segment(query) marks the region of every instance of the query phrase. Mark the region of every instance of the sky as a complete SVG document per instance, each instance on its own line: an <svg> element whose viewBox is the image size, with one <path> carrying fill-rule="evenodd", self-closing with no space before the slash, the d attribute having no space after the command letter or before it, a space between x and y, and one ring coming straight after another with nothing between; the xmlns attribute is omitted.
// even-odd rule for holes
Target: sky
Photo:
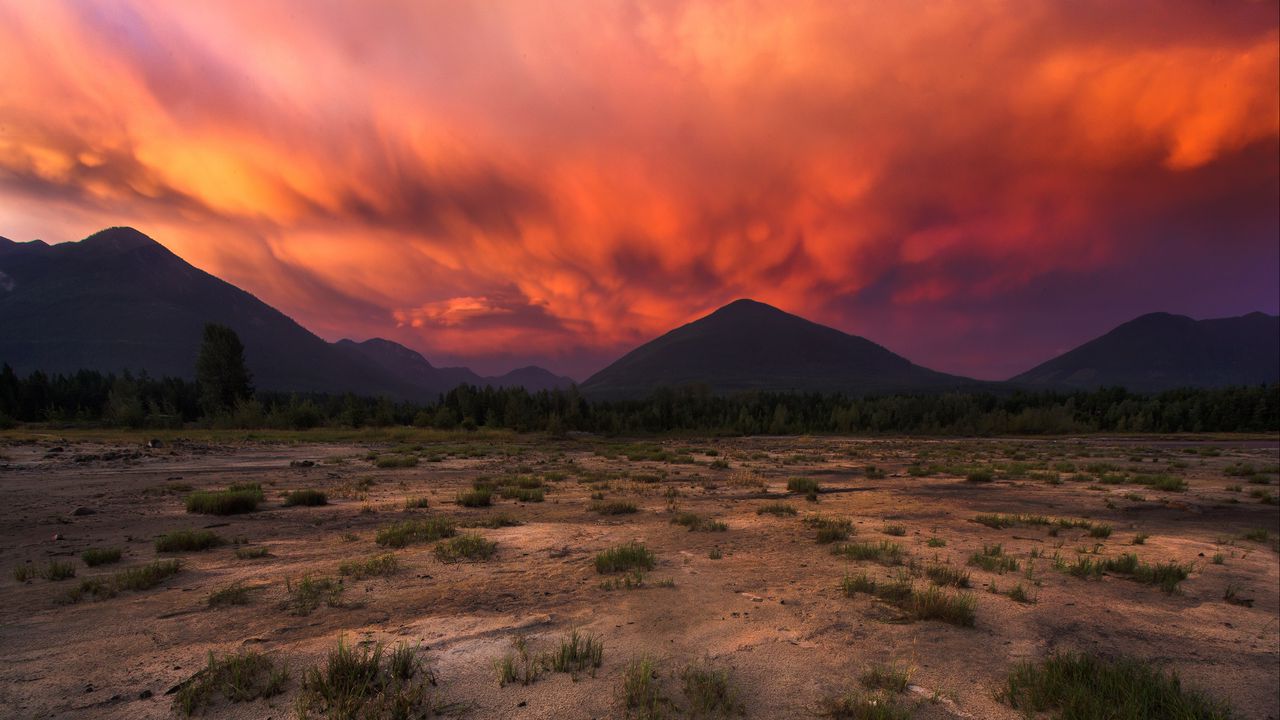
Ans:
<svg viewBox="0 0 1280 720"><path fill-rule="evenodd" d="M747 296L870 339L929 368L986 379L1007 378L1145 312L1169 311L1203 318L1280 310L1280 2L1240 0L699 1L546 0L248 1L195 2L0 0L0 235L15 240L74 241L113 224L137 227L195 265L254 293L326 339L387 337L419 350L436 365L466 364L486 374L534 363L581 380L644 340Z"/></svg>

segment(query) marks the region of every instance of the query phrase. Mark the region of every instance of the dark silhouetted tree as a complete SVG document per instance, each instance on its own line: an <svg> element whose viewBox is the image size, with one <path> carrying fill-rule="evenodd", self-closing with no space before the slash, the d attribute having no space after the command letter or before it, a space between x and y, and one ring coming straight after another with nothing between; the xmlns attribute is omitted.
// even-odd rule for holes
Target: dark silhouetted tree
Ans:
<svg viewBox="0 0 1280 720"><path fill-rule="evenodd" d="M253 394L250 375L244 360L244 347L237 335L231 328L221 325L210 323L204 327L203 340L196 368L196 375L201 409L207 415L219 415L229 411L240 401L249 399Z"/></svg>

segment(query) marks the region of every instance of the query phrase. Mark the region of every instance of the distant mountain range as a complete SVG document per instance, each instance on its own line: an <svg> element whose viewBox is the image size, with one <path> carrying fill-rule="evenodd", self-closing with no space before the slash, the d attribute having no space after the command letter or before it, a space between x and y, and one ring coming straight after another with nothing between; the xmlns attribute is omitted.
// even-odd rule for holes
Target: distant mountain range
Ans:
<svg viewBox="0 0 1280 720"><path fill-rule="evenodd" d="M759 302L744 299L733 302L700 319L677 328L641 346L586 380L580 388L590 397L628 398L646 395L655 387L706 384L713 392L724 393L748 390L864 393L975 388L984 384L978 381L933 371L919 366L866 339L820 325Z"/></svg>
<svg viewBox="0 0 1280 720"><path fill-rule="evenodd" d="M270 391L349 392L426 401L461 384L524 387L533 391L571 386L572 380L531 365L497 377L483 377L464 367L435 367L419 353L386 339L326 342L254 296L187 263L156 242L132 228L109 228L79 242L49 245L39 241L16 243L0 237L0 359L19 372L69 373L81 369L146 371L154 376L191 377L205 322L230 325L241 337L256 386ZM703 385L718 393L758 390L860 394L962 390L1071 389L1122 386L1142 393L1189 386L1253 385L1280 382L1280 317L1260 313L1205 321L1161 313L1142 316L1003 383L978 381L923 368L875 343L744 298L636 348L581 384L588 397L605 399L642 398L661 386Z"/></svg>
<svg viewBox="0 0 1280 720"><path fill-rule="evenodd" d="M0 237L0 362L8 362L19 374L37 370L66 373L85 368L105 371L144 370L154 376L192 377L205 322L218 322L232 327L243 340L256 387L270 390L312 392L349 392L426 400L462 384L505 386L522 385L532 390L569 386L573 381L538 368L524 368L499 377L482 377L465 368L436 368L418 353L388 340L326 342L255 296L192 266L144 234L130 228L110 228L78 242L49 245L39 241L16 243Z"/></svg>
<svg viewBox="0 0 1280 720"><path fill-rule="evenodd" d="M1010 382L1018 385L1047 388L1093 388L1105 386L1122 386L1137 392L1150 392L1188 386L1215 387L1276 383L1280 378L1280 317L1257 312L1238 317L1201 320L1165 313L1152 313L1123 324L1106 334L1012 378Z"/></svg>

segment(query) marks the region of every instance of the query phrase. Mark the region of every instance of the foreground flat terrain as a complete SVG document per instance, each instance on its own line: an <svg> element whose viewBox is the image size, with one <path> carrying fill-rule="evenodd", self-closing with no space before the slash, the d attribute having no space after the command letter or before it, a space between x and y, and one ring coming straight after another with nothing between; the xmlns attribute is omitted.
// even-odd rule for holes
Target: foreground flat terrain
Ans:
<svg viewBox="0 0 1280 720"><path fill-rule="evenodd" d="M668 716L683 716L680 671L693 662L729 670L748 718L809 717L825 698L853 688L872 665L910 668L912 686L900 699L919 718L1021 718L996 696L1012 666L1059 649L1129 654L1177 672L1184 684L1229 703L1242 718L1280 717L1280 577L1275 439L1091 438L964 440L806 438L616 440L528 436L401 434L397 437L234 439L189 433L146 447L148 436L97 438L52 432L0 435L0 648L0 717L173 718L172 690L202 668L208 656L254 648L291 672L281 695L234 704L219 696L199 714L219 718L292 717L304 669L322 662L339 641L413 645L437 678L434 698L449 715L479 718L613 718L627 715L620 695L624 667L643 655L654 660ZM923 590L938 567L969 573L969 593L977 601L973 627L919 619L874 595L842 592L842 579L863 573L882 584L898 577ZM534 651L551 650L574 629L603 641L602 665L593 673L546 673L530 684L499 684L494 664L511 654L518 636ZM378 531L400 521L438 517L497 544L488 561L442 562L431 541L379 547ZM181 571L152 588L68 601L77 584L159 559L180 558ZM1177 562L1191 570L1171 594L1121 573L1072 574L1077 561L1113 559L1134 552L1142 563ZM254 512L224 516L186 513L190 492L258 482L266 497ZM597 573L596 554L634 539L653 551L657 565L642 575ZM157 553L156 537L185 528L212 530L226 543L204 551ZM341 580L341 592L305 613L288 596L305 578ZM852 559L832 549L881 541L900 545L900 562ZM339 574L340 564L392 553L397 571L363 578ZM849 538L819 544L814 517L851 521ZM462 507L456 497L479 482L495 487L492 507ZM121 562L89 568L79 558L84 549L123 548ZM283 494L303 488L325 492L324 506L284 506ZM71 563L77 576L57 581L38 576L51 560ZM244 603L210 607L211 593L239 585ZM543 501L501 498L502 487L543 491ZM795 477L818 482L816 501L787 488ZM1002 560L986 570L970 560L998 543ZM600 503L634 503L636 513L602 514ZM728 529L687 529L685 512ZM757 512L781 502L796 514ZM519 525L485 528L500 514ZM19 582L23 566L37 575Z"/></svg>

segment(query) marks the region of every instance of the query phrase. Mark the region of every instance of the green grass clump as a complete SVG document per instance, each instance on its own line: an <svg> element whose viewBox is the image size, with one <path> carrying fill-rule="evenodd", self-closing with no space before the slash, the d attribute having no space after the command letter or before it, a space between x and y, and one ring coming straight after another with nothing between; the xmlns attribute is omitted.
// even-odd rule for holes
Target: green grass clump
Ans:
<svg viewBox="0 0 1280 720"><path fill-rule="evenodd" d="M459 524L461 527L472 528L480 528L495 529L505 527L521 526L523 522L514 516L504 512L500 512L488 517L469 519Z"/></svg>
<svg viewBox="0 0 1280 720"><path fill-rule="evenodd" d="M41 576L50 581L59 581L74 578L76 575L76 567L71 563L51 560L41 572Z"/></svg>
<svg viewBox="0 0 1280 720"><path fill-rule="evenodd" d="M540 488L529 489L515 486L505 486L500 491L501 497L508 499L512 499L523 502L543 502L545 498L545 491Z"/></svg>
<svg viewBox="0 0 1280 720"><path fill-rule="evenodd" d="M660 720L663 716L663 707L664 701L657 680L657 667L654 661L646 656L629 662L623 673L622 699L628 716L641 720Z"/></svg>
<svg viewBox="0 0 1280 720"><path fill-rule="evenodd" d="M793 516L797 514L796 508L784 502L773 502L765 505L757 509L757 515L763 515L767 514L779 517Z"/></svg>
<svg viewBox="0 0 1280 720"><path fill-rule="evenodd" d="M603 642L591 634L582 635L574 629L569 635L561 640L556 650L548 654L545 659L547 667L556 672L571 673L587 672L594 676L595 670L602 666L603 650Z"/></svg>
<svg viewBox="0 0 1280 720"><path fill-rule="evenodd" d="M336 649L330 652L323 666L313 666L304 672L301 693L295 706L300 719L310 718L312 713L325 718L360 718L364 719L421 718L435 716L431 688L436 682L434 675L422 665L414 648L401 644L386 654L382 645L367 647L350 647L340 638Z"/></svg>
<svg viewBox="0 0 1280 720"><path fill-rule="evenodd" d="M1038 601L1031 595L1025 586L1021 583L1017 583L1007 594L1014 601L1025 604L1033 604Z"/></svg>
<svg viewBox="0 0 1280 720"><path fill-rule="evenodd" d="M1110 525L1102 524L1091 526L1089 532L1089 536L1093 538L1098 538L1102 539L1107 538L1112 534L1112 528Z"/></svg>
<svg viewBox="0 0 1280 720"><path fill-rule="evenodd" d="M1251 530L1243 534L1242 538L1249 540L1262 543L1266 543L1270 539L1270 534L1268 530L1264 528L1256 528L1258 529Z"/></svg>
<svg viewBox="0 0 1280 720"><path fill-rule="evenodd" d="M1135 554L1125 554L1104 561L1104 567L1106 571L1128 576L1140 583L1159 586L1165 593L1174 593L1180 583L1188 577L1192 568L1190 564L1184 565L1172 561L1162 563L1150 564L1139 561Z"/></svg>
<svg viewBox="0 0 1280 720"><path fill-rule="evenodd" d="M122 550L119 548L92 548L84 551L81 555L81 559L88 567L95 567L106 564L110 564L118 562L122 556Z"/></svg>
<svg viewBox="0 0 1280 720"><path fill-rule="evenodd" d="M245 484L243 485L234 485L229 489L217 491L198 491L191 494L186 498L186 512L193 513L219 515L227 515L247 513L256 510L258 504L265 500L260 486L256 484Z"/></svg>
<svg viewBox="0 0 1280 720"><path fill-rule="evenodd" d="M691 531L723 532L728 529L728 525L721 521L705 518L694 513L688 512L681 512L674 515L670 523L685 526Z"/></svg>
<svg viewBox="0 0 1280 720"><path fill-rule="evenodd" d="M231 702L242 702L271 697L282 692L288 680L287 670L276 668L271 659L252 649L218 658L210 651L206 667L180 685L173 702L174 711L190 717L206 705L212 704L215 697L220 695Z"/></svg>
<svg viewBox="0 0 1280 720"><path fill-rule="evenodd" d="M179 560L153 561L147 565L126 569L109 576L84 579L68 593L68 602L77 602L87 597L97 601L113 597L123 590L145 590L157 586L164 580L178 573L182 567Z"/></svg>
<svg viewBox="0 0 1280 720"><path fill-rule="evenodd" d="M590 506L590 510L599 514L606 515L611 515L630 514L638 512L638 508L635 503L624 501L595 501Z"/></svg>
<svg viewBox="0 0 1280 720"><path fill-rule="evenodd" d="M833 548L832 553L853 560L868 560L877 562L884 565L901 565L904 561L905 553L901 545L887 540L877 542L849 543L840 545Z"/></svg>
<svg viewBox="0 0 1280 720"><path fill-rule="evenodd" d="M959 588L969 588L971 583L969 572L947 565L938 564L929 566L925 572L930 581L939 586L951 586Z"/></svg>
<svg viewBox="0 0 1280 720"><path fill-rule="evenodd" d="M327 497L325 493L321 491L312 489L301 489L290 492L286 497L284 503L285 506L322 506L327 504Z"/></svg>
<svg viewBox="0 0 1280 720"><path fill-rule="evenodd" d="M232 605L246 605L249 601L249 595L250 589L240 583L235 583L227 587L213 592L207 597L207 603L209 607L222 607Z"/></svg>
<svg viewBox="0 0 1280 720"><path fill-rule="evenodd" d="M224 540L214 532L207 530L184 529L169 532L156 539L155 544L156 552L170 552L203 551L225 544Z"/></svg>
<svg viewBox="0 0 1280 720"><path fill-rule="evenodd" d="M340 564L338 570L339 575L351 577L355 579L363 579L371 577L383 577L397 574L402 568L396 556L391 553L383 553L360 560L346 561Z"/></svg>
<svg viewBox="0 0 1280 720"><path fill-rule="evenodd" d="M890 697L883 697L873 694L868 695L854 690L843 694L828 697L823 699L814 713L818 717L833 720L910 720L912 713L911 709Z"/></svg>
<svg viewBox="0 0 1280 720"><path fill-rule="evenodd" d="M656 563L656 558L654 553L638 542L633 541L628 543L610 548L596 555L594 562L597 572L602 574L635 570L652 570Z"/></svg>
<svg viewBox="0 0 1280 720"><path fill-rule="evenodd" d="M857 594L875 594L877 585L875 581L869 577L866 572L861 572L854 575L846 574L841 583L841 589L844 594L851 597Z"/></svg>
<svg viewBox="0 0 1280 720"><path fill-rule="evenodd" d="M921 620L935 620L963 627L972 627L976 621L976 599L971 593L946 592L935 586L930 586L923 590L913 590L910 599L904 608L915 618Z"/></svg>
<svg viewBox="0 0 1280 720"><path fill-rule="evenodd" d="M931 548L938 548L945 547L947 543L945 539L937 537L932 537L927 540L926 545Z"/></svg>
<svg viewBox="0 0 1280 720"><path fill-rule="evenodd" d="M901 525L892 524L884 526L882 532L887 535L899 537L907 535L907 531L905 527Z"/></svg>
<svg viewBox="0 0 1280 720"><path fill-rule="evenodd" d="M496 552L497 543L486 539L477 533L465 533L451 538L435 546L434 553L437 558L443 562L452 563L464 560L475 561L484 561L490 559Z"/></svg>
<svg viewBox="0 0 1280 720"><path fill-rule="evenodd" d="M341 607L341 596L345 589L342 582L325 577L315 578L305 576L299 581L286 580L286 599L283 606L291 615L306 616L321 606Z"/></svg>
<svg viewBox="0 0 1280 720"><path fill-rule="evenodd" d="M405 509L425 509L429 507L429 499L426 497L418 497L414 498L406 498L404 505Z"/></svg>
<svg viewBox="0 0 1280 720"><path fill-rule="evenodd" d="M384 469L407 468L416 467L419 462L418 456L406 454L389 454L377 456L374 463L377 468Z"/></svg>
<svg viewBox="0 0 1280 720"><path fill-rule="evenodd" d="M245 560L250 559L258 559L267 557L271 554L266 546L255 546L253 547L239 547L235 549L235 556L239 559Z"/></svg>
<svg viewBox="0 0 1280 720"><path fill-rule="evenodd" d="M1134 476L1132 480L1135 484L1145 485L1157 490L1172 492L1183 492L1187 490L1188 486L1185 480L1179 477L1165 474L1148 475L1144 474Z"/></svg>
<svg viewBox="0 0 1280 720"><path fill-rule="evenodd" d="M987 571L1002 574L1006 572L1017 571L1020 563L1014 558L1005 555L1001 544L990 546L984 544L983 550L970 556L969 564Z"/></svg>
<svg viewBox="0 0 1280 720"><path fill-rule="evenodd" d="M830 518L819 516L812 516L805 519L805 524L816 530L816 542L820 544L828 544L848 539L854 532L853 524L850 520L843 518Z"/></svg>
<svg viewBox="0 0 1280 720"><path fill-rule="evenodd" d="M712 667L708 662L703 664L687 666L681 674L681 687L687 706L686 714L690 717L699 718L728 718L745 714L746 706L741 700L739 691L730 670Z"/></svg>
<svg viewBox="0 0 1280 720"><path fill-rule="evenodd" d="M1130 657L1105 658L1091 654L1064 653L1053 655L1038 663L1021 663L1011 671L999 696L1002 701L1028 714L1051 713L1053 717L1066 719L1103 718L1110 720L1144 720L1148 718L1177 718L1181 720L1227 720L1235 716L1227 706L1197 691L1183 688L1176 673L1167 674L1145 661Z"/></svg>
<svg viewBox="0 0 1280 720"><path fill-rule="evenodd" d="M379 529L375 538L376 544L385 547L400 548L416 543L432 542L442 539L452 537L457 533L454 523L446 518L434 517L397 522Z"/></svg>
<svg viewBox="0 0 1280 720"><path fill-rule="evenodd" d="M981 469L968 472L966 476L966 481L973 483L991 483L994 479L994 474L991 470Z"/></svg>
<svg viewBox="0 0 1280 720"><path fill-rule="evenodd" d="M492 503L492 491L487 488L481 488L468 491L460 491L457 495L456 501L458 505L466 507L489 507Z"/></svg>
<svg viewBox="0 0 1280 720"><path fill-rule="evenodd" d="M821 491L820 483L816 480L811 478L797 477L788 478L787 485L788 492L803 494L807 496L814 497Z"/></svg>
<svg viewBox="0 0 1280 720"><path fill-rule="evenodd" d="M911 672L910 668L877 664L870 667L860 676L860 683L869 690L883 690L894 693L901 693L906 691L910 681Z"/></svg>

